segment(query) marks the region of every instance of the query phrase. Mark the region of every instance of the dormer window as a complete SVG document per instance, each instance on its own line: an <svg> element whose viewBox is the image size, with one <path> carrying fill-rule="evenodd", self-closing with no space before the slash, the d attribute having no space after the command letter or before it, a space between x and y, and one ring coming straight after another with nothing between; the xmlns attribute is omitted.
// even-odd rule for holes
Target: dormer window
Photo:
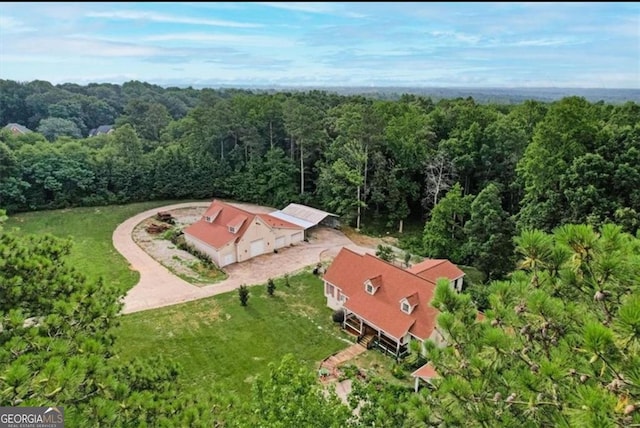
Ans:
<svg viewBox="0 0 640 428"><path fill-rule="evenodd" d="M365 289L368 294L374 295L379 287L382 285L382 280L381 275L377 275L377 276L367 279L364 282Z"/></svg>
<svg viewBox="0 0 640 428"><path fill-rule="evenodd" d="M418 293L414 293L414 294L400 300L400 307L401 311L407 314L411 314L415 308L418 304L419 298Z"/></svg>
<svg viewBox="0 0 640 428"><path fill-rule="evenodd" d="M213 223L221 211L221 209L218 209L208 213L206 214L209 214L204 216L205 221L209 223Z"/></svg>
<svg viewBox="0 0 640 428"><path fill-rule="evenodd" d="M371 283L369 282L371 281L367 281L365 284L366 289L367 293L371 294L372 296L375 292L375 289Z"/></svg>
<svg viewBox="0 0 640 428"><path fill-rule="evenodd" d="M411 306L406 302L402 302L401 305L401 310L406 313L409 314L411 313Z"/></svg>
<svg viewBox="0 0 640 428"><path fill-rule="evenodd" d="M235 227L231 226L228 227L229 232L234 233L234 235L237 231Z"/></svg>

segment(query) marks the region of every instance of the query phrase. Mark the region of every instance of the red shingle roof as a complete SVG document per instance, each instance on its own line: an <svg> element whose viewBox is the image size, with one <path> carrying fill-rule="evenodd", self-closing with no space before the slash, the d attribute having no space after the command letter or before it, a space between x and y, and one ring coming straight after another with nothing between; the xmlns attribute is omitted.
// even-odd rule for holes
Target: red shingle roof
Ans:
<svg viewBox="0 0 640 428"><path fill-rule="evenodd" d="M239 239L244 233L256 215L243 210L234 206L226 204L218 200L214 200L201 219L184 229L184 233L188 234L218 249L235 240ZM229 224L236 224L243 218L251 221L244 221L237 233L231 233L228 229ZM214 221L209 223L203 219L207 216L213 216L218 213Z"/></svg>
<svg viewBox="0 0 640 428"><path fill-rule="evenodd" d="M242 214L238 214L232 218L226 225L228 227L232 227L238 230L247 219L247 216Z"/></svg>
<svg viewBox="0 0 640 428"><path fill-rule="evenodd" d="M413 306L412 307L417 305L419 302L419 296L417 292L405 298L407 301L409 305Z"/></svg>
<svg viewBox="0 0 640 428"><path fill-rule="evenodd" d="M256 217L263 219L266 224L272 228L283 228L304 230L303 228L294 224L288 222L271 216L267 214L258 214L249 212L215 199L205 212L201 219L184 229L184 232L208 244L217 249L221 248L229 243L242 237L249 226ZM235 234L228 231L229 226L235 227L237 229ZM212 223L205 221L205 217L213 217L214 219Z"/></svg>
<svg viewBox="0 0 640 428"><path fill-rule="evenodd" d="M435 284L408 271L395 266L369 254L361 255L347 249L343 248L329 267L323 279L340 288L348 298L344 306L349 310L394 338L399 339L409 332L422 340L426 339L431 335L436 324L436 318L439 312L429 304L433 296ZM374 295L368 294L365 289L364 281L380 275L380 287ZM401 311L400 301L408 297L419 303L410 315ZM411 297L414 293L418 297Z"/></svg>
<svg viewBox="0 0 640 428"><path fill-rule="evenodd" d="M456 265L445 259L428 259L407 269L408 271L428 280L435 283L438 279L443 277L450 280L454 280L463 276L464 276L464 272L457 267Z"/></svg>
<svg viewBox="0 0 640 428"><path fill-rule="evenodd" d="M435 377L439 377L438 373L436 372L431 363L431 362L426 363L426 364L419 368L411 374L413 377L417 377L421 378L425 380L431 379Z"/></svg>

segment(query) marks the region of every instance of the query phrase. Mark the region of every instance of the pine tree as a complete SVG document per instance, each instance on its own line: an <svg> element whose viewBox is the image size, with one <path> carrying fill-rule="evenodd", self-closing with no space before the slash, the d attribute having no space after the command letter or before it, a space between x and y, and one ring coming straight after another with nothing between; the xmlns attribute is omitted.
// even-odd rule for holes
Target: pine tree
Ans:
<svg viewBox="0 0 640 428"><path fill-rule="evenodd" d="M432 342L426 342L426 352L440 378L435 380L435 390L421 395L419 401L424 423L451 426L579 426L583 427L630 426L640 423L640 370L640 240L623 232L619 226L605 225L597 232L587 225L568 225L556 229L552 235L530 230L519 237L517 250L522 257L521 270L512 274L509 281L495 281L490 286L489 307L484 321L476 322L476 310L468 295L453 292L445 281L439 281L432 304L442 312L438 318L438 329L449 344L441 349Z"/></svg>

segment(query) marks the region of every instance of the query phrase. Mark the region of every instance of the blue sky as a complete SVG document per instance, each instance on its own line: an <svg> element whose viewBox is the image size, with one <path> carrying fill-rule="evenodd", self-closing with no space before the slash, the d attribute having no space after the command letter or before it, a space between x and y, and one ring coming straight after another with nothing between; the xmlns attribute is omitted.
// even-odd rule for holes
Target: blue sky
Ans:
<svg viewBox="0 0 640 428"><path fill-rule="evenodd" d="M565 87L640 88L640 3L294 3L131 3L0 3L0 78L24 81L39 79L57 83L123 82L137 80L166 85L394 86L445 87Z"/></svg>

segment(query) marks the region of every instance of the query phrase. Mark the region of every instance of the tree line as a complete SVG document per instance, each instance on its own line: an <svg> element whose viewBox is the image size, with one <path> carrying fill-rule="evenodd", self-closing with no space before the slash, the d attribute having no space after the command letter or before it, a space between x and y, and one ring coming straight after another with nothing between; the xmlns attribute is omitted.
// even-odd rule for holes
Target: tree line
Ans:
<svg viewBox="0 0 640 428"><path fill-rule="evenodd" d="M490 278L499 278L514 267L512 236L527 227L548 231L567 223L601 224L612 221L634 234L640 225L640 106L632 101L618 106L571 96L552 103L528 101L513 105L477 104L473 98L433 99L405 94L393 101L354 95L345 96L321 91L268 93L237 90L163 88L136 81L123 84L56 85L40 81L25 83L0 81L0 117L32 126L52 118L83 122L85 129L106 121L116 123L113 134L82 138L53 131L54 139L36 132L17 136L4 129L0 134L0 206L10 212L161 199L223 197L280 207L292 202L301 202L339 214L345 223L361 228L364 221L379 221L400 232L408 221L425 223L423 237L406 243L412 252L478 266ZM107 116L90 116L98 105L106 106ZM76 103L81 108L61 108Z"/></svg>

